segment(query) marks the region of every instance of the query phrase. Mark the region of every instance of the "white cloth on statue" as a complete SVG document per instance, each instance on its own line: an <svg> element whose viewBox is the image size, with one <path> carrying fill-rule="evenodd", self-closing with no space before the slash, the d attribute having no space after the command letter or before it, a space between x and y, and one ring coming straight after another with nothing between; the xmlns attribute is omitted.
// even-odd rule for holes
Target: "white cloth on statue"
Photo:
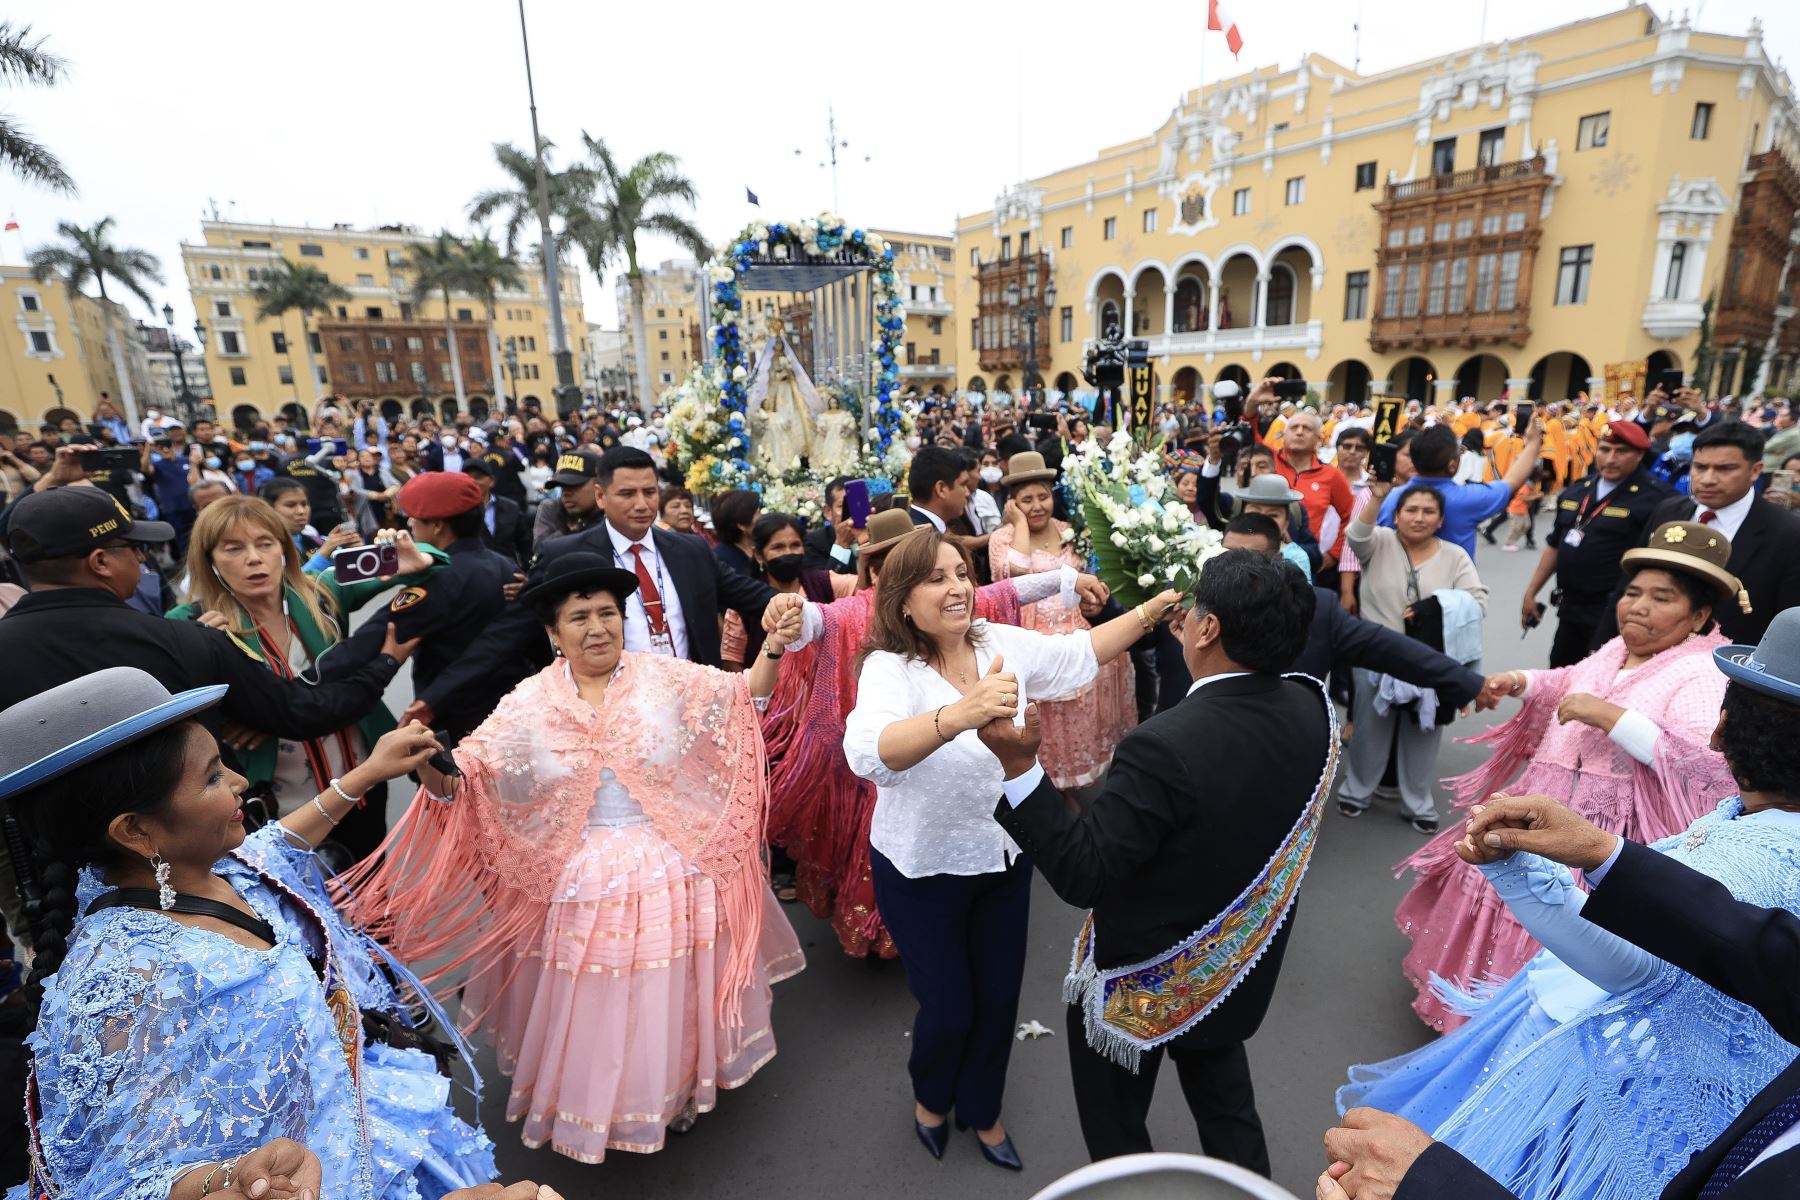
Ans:
<svg viewBox="0 0 1800 1200"><path fill-rule="evenodd" d="M826 410L826 403L813 384L784 334L777 339L772 337L758 356L748 395L748 409L752 412L759 411L768 394L770 373L777 348L785 354L793 372L795 387L814 418Z"/></svg>

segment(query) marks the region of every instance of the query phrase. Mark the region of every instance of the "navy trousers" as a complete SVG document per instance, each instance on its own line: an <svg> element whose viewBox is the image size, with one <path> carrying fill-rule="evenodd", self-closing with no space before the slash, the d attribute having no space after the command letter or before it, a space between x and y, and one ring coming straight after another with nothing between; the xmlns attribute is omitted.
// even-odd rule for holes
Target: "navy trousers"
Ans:
<svg viewBox="0 0 1800 1200"><path fill-rule="evenodd" d="M936 875L908 879L877 849L871 853L873 882L879 910L905 965L909 989L920 1006L914 1024L909 1067L916 1101L931 1113L948 1114L953 1108L961 1121L978 1130L992 1128L999 1120L1007 1067L1014 1038L1026 948L1032 866L1022 855L1005 871L974 876Z"/></svg>

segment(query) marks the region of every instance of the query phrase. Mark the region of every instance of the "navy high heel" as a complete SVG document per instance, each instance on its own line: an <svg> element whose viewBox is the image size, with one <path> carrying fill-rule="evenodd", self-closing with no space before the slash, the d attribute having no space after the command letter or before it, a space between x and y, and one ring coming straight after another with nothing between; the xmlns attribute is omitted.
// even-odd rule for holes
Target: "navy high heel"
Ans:
<svg viewBox="0 0 1800 1200"><path fill-rule="evenodd" d="M1014 1171L1022 1171L1023 1164L1009 1135L997 1145L991 1146L977 1137L978 1144L985 1160L997 1166Z"/></svg>
<svg viewBox="0 0 1800 1200"><path fill-rule="evenodd" d="M920 1140L935 1159L941 1159L947 1146L949 1134L949 1126L947 1122L941 1122L935 1126L927 1126L915 1118L915 1130Z"/></svg>

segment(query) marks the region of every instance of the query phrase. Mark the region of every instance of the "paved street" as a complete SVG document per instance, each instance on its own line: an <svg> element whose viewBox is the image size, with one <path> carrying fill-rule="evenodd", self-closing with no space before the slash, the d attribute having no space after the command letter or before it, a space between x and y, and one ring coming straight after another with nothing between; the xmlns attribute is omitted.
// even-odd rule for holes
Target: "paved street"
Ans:
<svg viewBox="0 0 1800 1200"><path fill-rule="evenodd" d="M1056 1036L1016 1045L1004 1117L1028 1169L1018 1178L982 1162L971 1134L957 1137L942 1163L932 1161L913 1136L905 1070L912 1005L900 963L874 965L845 959L829 929L798 906L787 907L809 955L808 969L776 990L775 1021L781 1052L744 1090L726 1094L693 1132L654 1156L614 1153L600 1166L583 1166L545 1150L527 1151L503 1119L506 1085L488 1053L481 1058L488 1091L482 1110L505 1176L553 1184L570 1197L788 1200L792 1195L1021 1198L1086 1161L1070 1091L1060 990L1078 917L1038 879L1035 891L1030 950L1020 1016L1054 1027ZM1250 1053L1277 1181L1306 1198L1323 1163L1319 1137L1334 1117L1332 1097L1348 1065L1406 1051L1427 1040L1398 969L1405 945L1391 918L1403 890L1390 868L1422 842L1389 805L1380 804L1355 822L1330 811L1301 899L1275 1002ZM1487 631L1488 669L1542 665L1550 647L1549 623L1521 641L1515 614L1536 553L1507 554L1482 544L1477 562L1492 591ZM1199 1147L1176 1083L1165 1071L1150 1124L1159 1149L1193 1151ZM1478 760L1476 750L1446 741L1440 776L1465 771ZM406 700L404 677L390 695L397 713Z"/></svg>

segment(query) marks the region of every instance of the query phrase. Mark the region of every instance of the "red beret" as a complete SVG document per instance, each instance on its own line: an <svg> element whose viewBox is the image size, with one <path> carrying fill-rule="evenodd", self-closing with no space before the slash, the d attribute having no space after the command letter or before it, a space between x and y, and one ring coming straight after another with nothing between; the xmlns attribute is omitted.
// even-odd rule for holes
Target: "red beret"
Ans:
<svg viewBox="0 0 1800 1200"><path fill-rule="evenodd" d="M400 508L408 515L423 520L447 520L481 506L485 500L480 485L471 477L461 472L434 471L417 473L401 487L397 497Z"/></svg>
<svg viewBox="0 0 1800 1200"><path fill-rule="evenodd" d="M1648 435L1642 426L1636 422L1628 419L1616 419L1609 421L1603 439L1631 447L1641 451L1647 451L1650 446Z"/></svg>

